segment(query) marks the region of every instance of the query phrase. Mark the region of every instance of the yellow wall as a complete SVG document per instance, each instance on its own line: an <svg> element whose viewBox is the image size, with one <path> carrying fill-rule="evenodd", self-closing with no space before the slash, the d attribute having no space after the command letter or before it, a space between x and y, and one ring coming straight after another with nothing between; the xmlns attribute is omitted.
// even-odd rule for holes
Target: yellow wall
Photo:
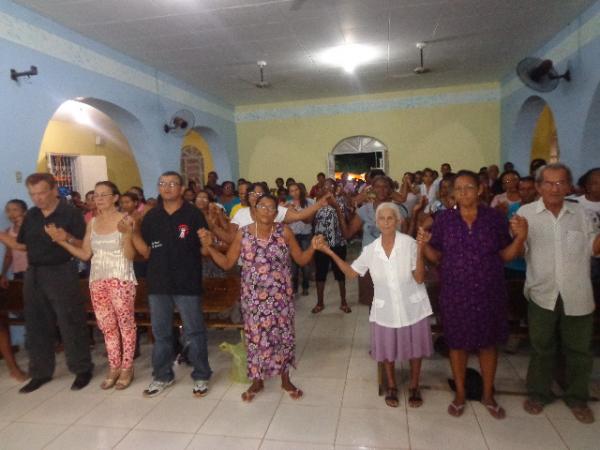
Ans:
<svg viewBox="0 0 600 450"><path fill-rule="evenodd" d="M558 148L557 136L557 132L552 112L550 108L546 105L540 114L540 116L536 125L532 141L531 154L531 159L540 158L549 161L553 159L553 154L557 152Z"/></svg>
<svg viewBox="0 0 600 450"><path fill-rule="evenodd" d="M466 168L477 170L482 166L500 162L500 101L494 100L481 103L453 104L383 111L261 121L239 122L237 128L240 176L253 180L266 180L271 184L277 176L286 177L291 176L306 183L312 183L318 171L327 171L327 155L339 141L347 137L358 135L372 136L386 144L389 150L389 174L399 180L404 171L421 169L427 166L438 168L442 162L450 162L453 168ZM300 107L320 103L332 104L353 101L387 99L395 97L425 96L497 88L496 84L480 85L376 95L343 99L328 99L312 102L260 105L236 108L236 112L249 112L257 110Z"/></svg>
<svg viewBox="0 0 600 450"><path fill-rule="evenodd" d="M76 123L50 120L47 127L42 141L38 158L37 171L48 172L46 154L51 153L82 155L105 155L107 162L108 178L116 184L122 192L134 185L141 186L141 180L138 168L125 137L116 126L110 130L104 130L103 137L104 145L96 145L96 138L97 134L92 128Z"/></svg>
<svg viewBox="0 0 600 450"><path fill-rule="evenodd" d="M205 139L199 133L192 129L184 138L181 147L192 146L199 150L199 152L202 156L204 161L204 171L205 169L204 178L205 176L204 183L206 183L206 177L209 172L214 170L214 163L212 157L211 151L209 146Z"/></svg>

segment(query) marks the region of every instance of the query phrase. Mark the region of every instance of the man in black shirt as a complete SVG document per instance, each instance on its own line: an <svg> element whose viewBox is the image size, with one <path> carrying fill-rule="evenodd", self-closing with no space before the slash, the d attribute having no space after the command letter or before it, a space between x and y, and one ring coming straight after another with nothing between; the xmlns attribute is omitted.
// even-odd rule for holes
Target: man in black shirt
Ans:
<svg viewBox="0 0 600 450"><path fill-rule="evenodd" d="M151 397L158 395L175 381L172 366L175 358L172 342L174 308L177 307L182 319L186 339L189 343L188 359L194 368L191 375L195 383L192 393L198 397L206 395L208 388L208 381L212 373L208 360L207 335L201 307L201 281L202 277L201 254L201 245L197 232L201 228L209 228L201 211L183 200L182 196L184 189L182 177L176 172L166 172L160 176L158 184L160 195L159 204L145 215L140 230L134 233L133 242L138 252L148 259L147 280L153 334L155 339L152 358L153 368L153 380L144 392L144 396Z"/></svg>
<svg viewBox="0 0 600 450"><path fill-rule="evenodd" d="M59 198L56 182L53 176L47 173L34 173L27 178L26 185L34 205L26 214L17 239L0 232L0 241L14 249L27 251L29 266L24 278L24 306L27 348L30 356L29 373L33 379L19 390L22 394L32 392L51 380L55 367L55 354L54 349L57 323L64 343L68 369L77 375L70 389L78 391L88 384L92 376L93 364L91 359L84 301L80 291L77 263L68 252L54 242L46 232L46 227L54 224L63 238L74 245L80 245L85 232L85 223L80 211Z"/></svg>

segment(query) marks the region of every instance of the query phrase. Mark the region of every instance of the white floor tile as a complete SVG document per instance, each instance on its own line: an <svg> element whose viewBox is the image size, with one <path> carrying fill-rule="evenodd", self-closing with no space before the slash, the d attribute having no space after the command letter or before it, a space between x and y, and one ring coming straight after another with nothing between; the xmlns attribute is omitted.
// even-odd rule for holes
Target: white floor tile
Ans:
<svg viewBox="0 0 600 450"><path fill-rule="evenodd" d="M261 445L260 450L333 450L335 446L326 444L302 443L286 441L279 441L267 440L265 439Z"/></svg>
<svg viewBox="0 0 600 450"><path fill-rule="evenodd" d="M583 424L575 419L566 420L560 419L551 419L551 421L566 444L569 449L586 450L597 450L600 446L600 423L597 418L595 423L591 424Z"/></svg>
<svg viewBox="0 0 600 450"><path fill-rule="evenodd" d="M300 402L289 397L285 392L282 397L282 403L308 405L337 407L341 404L344 390L345 383L343 379L325 378L314 378L292 377L292 381L296 386L302 390L304 394Z"/></svg>
<svg viewBox="0 0 600 450"><path fill-rule="evenodd" d="M264 381L264 389L257 394L253 400L253 402L262 402L277 403L282 399L283 392L280 386L281 383L279 378L272 378ZM223 401L242 403L241 395L249 388L250 384L246 384L232 383L223 396Z"/></svg>
<svg viewBox="0 0 600 450"><path fill-rule="evenodd" d="M127 396L112 396L104 400L88 413L80 419L77 423L83 425L92 425L110 427L115 427L132 428L139 423L142 418L159 403L160 399L156 398L150 399L126 397Z"/></svg>
<svg viewBox="0 0 600 450"><path fill-rule="evenodd" d="M560 437L550 422L546 417L507 417L501 420L498 420L491 417L480 416L478 420L483 431L487 444L491 450L508 449L506 450L524 449L562 449L566 448Z"/></svg>
<svg viewBox="0 0 600 450"><path fill-rule="evenodd" d="M369 357L364 357L354 358L354 357L349 360L348 377L349 380L356 380L371 381L377 385L377 362Z"/></svg>
<svg viewBox="0 0 600 450"><path fill-rule="evenodd" d="M112 449L130 430L122 428L111 428L92 426L74 425L65 431L48 445L45 450L97 450Z"/></svg>
<svg viewBox="0 0 600 450"><path fill-rule="evenodd" d="M13 389L0 395L0 420L5 421L12 421L22 416L33 409L39 406L45 401L49 399L54 393L47 391L42 387L37 391L27 394L20 394L17 389Z"/></svg>
<svg viewBox="0 0 600 450"><path fill-rule="evenodd" d="M133 430L114 448L117 450L137 450L141 449L148 450L162 450L166 449L173 450L185 449L193 439L194 435L190 433L175 433L143 430Z"/></svg>
<svg viewBox="0 0 600 450"><path fill-rule="evenodd" d="M381 396L378 395L378 386L376 381L366 381L359 379L348 379L344 390L343 405L344 408L375 408L390 409L390 407L386 405L384 399L385 395ZM399 408L404 408L404 396L402 390L399 390L398 395L399 401L400 403Z"/></svg>
<svg viewBox="0 0 600 450"><path fill-rule="evenodd" d="M342 408L336 439L336 445L372 446L376 447L393 448L408 448L409 444L406 412L400 408L376 409L366 409Z"/></svg>
<svg viewBox="0 0 600 450"><path fill-rule="evenodd" d="M219 400L212 400L207 397L203 398L190 398L164 398L145 416L141 420L134 429L139 430L146 430L195 433L214 409Z"/></svg>
<svg viewBox="0 0 600 450"><path fill-rule="evenodd" d="M39 423L49 423L69 425L72 424L88 412L106 398L101 395L97 395L87 394L83 392L75 392L68 390L59 393L44 402L36 408L30 411L19 419L21 421Z"/></svg>
<svg viewBox="0 0 600 450"><path fill-rule="evenodd" d="M477 450L486 448L486 444L482 433L476 418L472 415L465 414L458 418L452 417L447 414L433 414L408 410L408 422L411 448L416 449L458 449L463 450L472 449Z"/></svg>
<svg viewBox="0 0 600 450"><path fill-rule="evenodd" d="M305 406L301 404L302 400L298 400L298 404L281 404L277 410L273 418L266 434L265 438L271 440L286 440L298 442L333 444L334 442L339 412L339 408L335 407L317 406Z"/></svg>
<svg viewBox="0 0 600 450"><path fill-rule="evenodd" d="M240 400L236 401L228 401L222 400L208 418L198 432L204 434L221 435L241 437L258 438L262 438L267 430L278 404L274 402L259 402L245 403Z"/></svg>
<svg viewBox="0 0 600 450"><path fill-rule="evenodd" d="M65 430L66 426L50 424L36 424L15 422L9 425L0 432L0 448L3 450L30 450L41 449Z"/></svg>
<svg viewBox="0 0 600 450"><path fill-rule="evenodd" d="M224 436L209 435L201 434L196 434L190 444L188 445L187 450L206 450L210 449L227 450L256 450L260 447L261 439L254 439Z"/></svg>

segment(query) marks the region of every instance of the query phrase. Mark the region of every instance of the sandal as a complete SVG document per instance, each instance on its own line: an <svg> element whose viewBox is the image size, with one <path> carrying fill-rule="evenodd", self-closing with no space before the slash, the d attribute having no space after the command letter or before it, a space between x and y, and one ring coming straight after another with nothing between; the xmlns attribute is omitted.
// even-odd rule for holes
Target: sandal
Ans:
<svg viewBox="0 0 600 450"><path fill-rule="evenodd" d="M416 388L410 388L409 391L409 397L408 401L410 407L415 408L422 406L423 402L421 395L420 389L418 387Z"/></svg>
<svg viewBox="0 0 600 450"><path fill-rule="evenodd" d="M265 386L254 387L251 385L248 389L248 390L242 393L241 397L244 402L250 403L254 399L258 392L262 391L264 387Z"/></svg>
<svg viewBox="0 0 600 450"><path fill-rule="evenodd" d="M339 309L345 313L351 313L352 311L348 304L342 304Z"/></svg>
<svg viewBox="0 0 600 450"><path fill-rule="evenodd" d="M388 394L385 398L385 402L387 406L392 407L397 407L399 406L399 402L397 394L397 388L389 388L388 390Z"/></svg>
<svg viewBox="0 0 600 450"><path fill-rule="evenodd" d="M316 314L322 312L325 306L317 304L311 311L311 313Z"/></svg>
<svg viewBox="0 0 600 450"><path fill-rule="evenodd" d="M100 386L102 390L107 390L115 386L116 383L120 376L120 369L110 369L106 377L103 381Z"/></svg>
<svg viewBox="0 0 600 450"><path fill-rule="evenodd" d="M289 397L294 400L298 400L302 398L304 392L300 389L295 387L295 388L289 390L285 388L282 385L282 389L287 393L288 393Z"/></svg>
<svg viewBox="0 0 600 450"><path fill-rule="evenodd" d="M544 404L536 400L530 398L525 400L523 407L525 411L532 415L538 415L542 412L544 408Z"/></svg>
<svg viewBox="0 0 600 450"><path fill-rule="evenodd" d="M465 403L460 404L456 404L454 401L449 404L447 412L452 416L455 417L459 417L463 415L465 407Z"/></svg>
<svg viewBox="0 0 600 450"><path fill-rule="evenodd" d="M499 420L503 419L506 417L506 413L504 409L499 405L497 403L495 404L489 403L485 403L481 402L486 408L492 417Z"/></svg>
<svg viewBox="0 0 600 450"><path fill-rule="evenodd" d="M115 388L117 390L123 390L130 386L134 378L134 370L135 369L132 368L128 369L123 369L116 383Z"/></svg>
<svg viewBox="0 0 600 450"><path fill-rule="evenodd" d="M595 420L593 412L587 405L580 405L578 406L569 407L569 408L575 417L578 421L585 424L589 424L594 423Z"/></svg>

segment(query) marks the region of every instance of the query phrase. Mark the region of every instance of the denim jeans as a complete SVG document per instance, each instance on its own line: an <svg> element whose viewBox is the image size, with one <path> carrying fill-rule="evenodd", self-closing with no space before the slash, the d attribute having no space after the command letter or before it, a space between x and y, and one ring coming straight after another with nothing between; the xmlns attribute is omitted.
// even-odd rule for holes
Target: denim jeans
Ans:
<svg viewBox="0 0 600 450"><path fill-rule="evenodd" d="M201 307L201 298L197 296L171 295L158 295L150 294L149 300L151 315L152 330L155 339L152 358L153 370L153 379L165 382L174 379L173 365L175 356L173 349L173 321L174 307L178 310L182 320L186 341L189 345L188 359L193 368L191 376L194 380L208 380L212 373L208 360L207 337L207 332Z"/></svg>

